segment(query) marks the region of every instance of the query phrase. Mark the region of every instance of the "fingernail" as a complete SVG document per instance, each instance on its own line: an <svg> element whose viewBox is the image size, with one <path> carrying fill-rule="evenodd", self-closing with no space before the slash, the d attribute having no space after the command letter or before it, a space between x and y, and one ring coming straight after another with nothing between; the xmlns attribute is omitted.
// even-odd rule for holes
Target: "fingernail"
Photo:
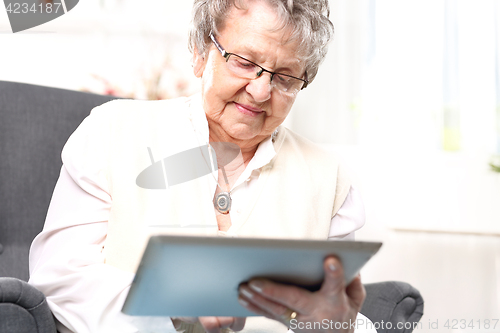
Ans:
<svg viewBox="0 0 500 333"><path fill-rule="evenodd" d="M238 298L238 302L243 306L246 307L250 304L248 302L241 298Z"/></svg>
<svg viewBox="0 0 500 333"><path fill-rule="evenodd" d="M331 271L333 272L337 270L337 266L336 268L335 264L331 263L332 264L328 264L330 265L328 266Z"/></svg>
<svg viewBox="0 0 500 333"><path fill-rule="evenodd" d="M254 294L248 290L243 288L241 288L240 291L240 293L244 295L246 297L250 299L253 298Z"/></svg>
<svg viewBox="0 0 500 333"><path fill-rule="evenodd" d="M254 280L250 282L249 285L252 289L260 293L263 291L263 285L262 281L256 280Z"/></svg>

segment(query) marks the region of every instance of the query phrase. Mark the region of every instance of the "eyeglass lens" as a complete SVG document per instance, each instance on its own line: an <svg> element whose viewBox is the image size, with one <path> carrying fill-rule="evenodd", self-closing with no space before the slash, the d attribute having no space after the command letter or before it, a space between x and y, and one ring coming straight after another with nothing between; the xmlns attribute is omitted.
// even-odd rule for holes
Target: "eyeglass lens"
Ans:
<svg viewBox="0 0 500 333"><path fill-rule="evenodd" d="M229 69L235 74L241 77L250 79L254 79L259 76L264 72L263 68L245 59L233 54L230 54L226 61ZM272 85L282 92L293 94L299 92L303 84L303 81L297 79L283 74L276 73L273 74L271 79Z"/></svg>

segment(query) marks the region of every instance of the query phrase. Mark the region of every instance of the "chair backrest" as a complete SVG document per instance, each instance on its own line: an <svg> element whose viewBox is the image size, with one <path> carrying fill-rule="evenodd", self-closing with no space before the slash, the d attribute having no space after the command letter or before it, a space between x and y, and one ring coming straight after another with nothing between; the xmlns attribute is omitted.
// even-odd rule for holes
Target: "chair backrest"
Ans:
<svg viewBox="0 0 500 333"><path fill-rule="evenodd" d="M0 277L14 277L24 280L28 280L28 260L29 248L33 239L42 230L50 199L62 165L60 156L62 148L70 135L90 112L91 108L115 98L114 97L11 82L0 81Z"/></svg>

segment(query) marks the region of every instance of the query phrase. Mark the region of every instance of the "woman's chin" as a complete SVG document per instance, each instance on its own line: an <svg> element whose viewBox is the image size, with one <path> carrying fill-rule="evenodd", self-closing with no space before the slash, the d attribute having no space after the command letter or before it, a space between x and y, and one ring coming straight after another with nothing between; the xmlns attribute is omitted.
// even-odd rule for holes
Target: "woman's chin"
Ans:
<svg viewBox="0 0 500 333"><path fill-rule="evenodd" d="M256 126L250 126L247 124L236 124L232 126L225 132L231 137L236 140L245 141L253 141L259 136L261 132L261 128L256 128Z"/></svg>
<svg viewBox="0 0 500 333"><path fill-rule="evenodd" d="M230 136L236 141L243 143L243 144L247 142L250 143L255 142L253 141L257 140L256 135L237 134L234 134Z"/></svg>

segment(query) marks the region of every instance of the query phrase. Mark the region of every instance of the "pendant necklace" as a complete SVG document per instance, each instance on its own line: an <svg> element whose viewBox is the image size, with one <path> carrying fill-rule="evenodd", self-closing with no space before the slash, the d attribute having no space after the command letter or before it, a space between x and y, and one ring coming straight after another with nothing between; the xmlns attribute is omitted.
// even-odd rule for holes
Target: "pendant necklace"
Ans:
<svg viewBox="0 0 500 333"><path fill-rule="evenodd" d="M222 214L228 214L231 208L232 199L230 193L231 195L231 191L229 188L229 182L224 168L221 164L220 168L222 172L224 179L226 187L226 192L219 184L219 183L213 174L210 172L217 186L220 188L221 192L215 195L213 201L214 207ZM190 121L194 130L197 135L198 146L200 150L202 156L208 168L211 169L201 149L198 138L199 133L196 129L194 125L190 114L189 116ZM218 142L218 144L225 145L223 144L230 145L234 144L223 142ZM207 144L208 147L212 147L212 150L216 151L208 142Z"/></svg>
<svg viewBox="0 0 500 333"><path fill-rule="evenodd" d="M232 199L231 196L231 191L229 187L229 182L224 168L221 164L220 168L222 172L224 179L226 187L226 191L222 188L217 180L214 175L210 173L214 179L216 185L220 188L221 192L215 195L213 201L214 207L222 214L228 214L231 208ZM208 168L208 163L205 158L204 154L202 152L202 156ZM212 147L212 150L216 151L211 145L207 143L208 147ZM222 144L230 144L228 143L219 143ZM200 151L201 153L201 148L199 145Z"/></svg>
<svg viewBox="0 0 500 333"><path fill-rule="evenodd" d="M214 197L213 204L214 202L214 207L222 214L228 214L231 207L232 200L230 195L231 191L229 189L229 183L225 172L224 167L221 167L222 174L223 174L226 186L227 191L223 191L223 190L217 181L216 182L219 187L222 191ZM215 176L214 179L215 181Z"/></svg>

